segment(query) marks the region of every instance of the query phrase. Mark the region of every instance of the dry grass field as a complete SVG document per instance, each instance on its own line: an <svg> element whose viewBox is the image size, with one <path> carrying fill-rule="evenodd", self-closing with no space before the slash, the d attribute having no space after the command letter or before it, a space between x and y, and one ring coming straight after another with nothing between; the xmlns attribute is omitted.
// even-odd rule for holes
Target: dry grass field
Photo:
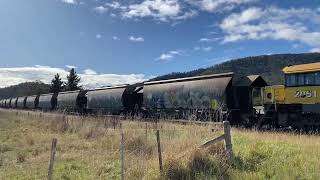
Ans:
<svg viewBox="0 0 320 180"><path fill-rule="evenodd" d="M223 130L219 126L207 125L184 125L165 122L156 123L122 120L121 125L124 135L124 149L125 179L256 179L320 179L320 137L316 135L303 135L291 133L261 132L232 128L232 136L234 156L231 162L227 162L222 144L214 145L206 149L197 149L200 145L222 134ZM107 118L66 116L59 114L45 114L37 112L16 111L0 109L0 179L47 179L48 168L52 138L58 139L56 156L53 175L55 179L121 179L120 145L121 136L120 124ZM164 170L160 174L157 150L156 128L160 129Z"/></svg>

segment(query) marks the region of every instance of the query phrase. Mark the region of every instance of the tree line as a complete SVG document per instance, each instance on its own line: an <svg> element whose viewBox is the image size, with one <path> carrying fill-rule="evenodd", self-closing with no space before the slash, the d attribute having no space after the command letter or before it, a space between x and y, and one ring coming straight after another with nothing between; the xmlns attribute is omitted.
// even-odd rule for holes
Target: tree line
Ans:
<svg viewBox="0 0 320 180"><path fill-rule="evenodd" d="M61 78L59 73L57 73L54 77L51 82L50 92L53 93L57 93L65 91L69 91L82 90L82 86L79 85L79 83L81 80L80 76L77 74L74 68L73 68L71 69L70 69L69 73L67 76L67 81L65 82L63 82Z"/></svg>

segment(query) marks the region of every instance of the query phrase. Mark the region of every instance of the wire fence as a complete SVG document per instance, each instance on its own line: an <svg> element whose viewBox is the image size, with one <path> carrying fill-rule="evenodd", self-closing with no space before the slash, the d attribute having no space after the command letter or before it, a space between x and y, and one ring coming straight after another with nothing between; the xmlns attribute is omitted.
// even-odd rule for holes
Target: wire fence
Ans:
<svg viewBox="0 0 320 180"><path fill-rule="evenodd" d="M227 140L222 147L217 145L214 150L216 153L228 151L232 148L231 141L226 135L230 134L230 129L226 132L226 128L231 128L228 124L224 126L222 123L207 123L203 124L179 121L172 122L156 121L132 121L124 120L123 117L107 116L90 116L90 117L52 113L35 112L25 111L11 111L11 112L21 119L32 120L38 127L45 128L58 137L54 137L53 141L44 141L41 148L37 150L33 149L34 156L30 157L25 161L21 156L21 167L30 166L37 166L33 170L34 177L42 179L65 179L70 176L73 179L85 178L92 179L154 179L166 173L164 169L167 169L171 162L182 159L187 159L205 144L219 137L216 141Z"/></svg>

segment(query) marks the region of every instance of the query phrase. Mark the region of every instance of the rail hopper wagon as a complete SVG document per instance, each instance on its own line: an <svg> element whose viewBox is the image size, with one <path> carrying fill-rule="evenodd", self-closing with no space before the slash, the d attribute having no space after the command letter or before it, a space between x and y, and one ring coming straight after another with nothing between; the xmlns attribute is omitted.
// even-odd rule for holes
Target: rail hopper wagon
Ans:
<svg viewBox="0 0 320 180"><path fill-rule="evenodd" d="M28 97L18 97L17 102L17 107L15 108L20 109L25 109L26 107L25 106L27 98Z"/></svg>
<svg viewBox="0 0 320 180"><path fill-rule="evenodd" d="M2 100L4 99L0 100L0 107L3 108L4 108L4 100Z"/></svg>
<svg viewBox="0 0 320 180"><path fill-rule="evenodd" d="M12 103L13 99L12 101L13 98L10 98L9 100L8 98L7 105L8 108L13 108Z"/></svg>
<svg viewBox="0 0 320 180"><path fill-rule="evenodd" d="M39 100L40 95L34 95L32 96L27 96L25 104L25 108L28 109L33 110L38 108Z"/></svg>
<svg viewBox="0 0 320 180"><path fill-rule="evenodd" d="M313 128L320 129L320 63L312 63L310 64L304 64L284 67L283 71L285 78L285 84L283 85L267 86L261 90L261 101L263 102L265 110L265 114L260 120L259 124L273 124L277 126L291 126L296 128L311 129Z"/></svg>
<svg viewBox="0 0 320 180"><path fill-rule="evenodd" d="M142 103L142 84L140 83L138 84L117 86L98 89L88 91L87 96L88 100L87 107L88 112L92 113L105 114L109 114L116 115L123 114L127 115L137 113L141 109Z"/></svg>
<svg viewBox="0 0 320 180"><path fill-rule="evenodd" d="M255 109L252 97L251 95L254 89L260 89L266 85L266 82L259 76L252 76L234 77L234 73L225 73L221 74L208 75L159 81L145 82L143 90L143 106L146 112L152 116L160 117L177 118L197 120L201 120L220 121L224 119L229 119L234 124L242 124L249 125L255 117Z"/></svg>
<svg viewBox="0 0 320 180"><path fill-rule="evenodd" d="M3 98L0 102L0 106L1 108L5 108L5 100Z"/></svg>
<svg viewBox="0 0 320 180"><path fill-rule="evenodd" d="M4 108L8 108L7 103L7 99L4 99Z"/></svg>
<svg viewBox="0 0 320 180"><path fill-rule="evenodd" d="M54 110L56 108L57 104L57 98L58 94L56 93L52 93L48 94L42 94L39 96L39 100L38 107L36 108L43 110L43 111Z"/></svg>
<svg viewBox="0 0 320 180"><path fill-rule="evenodd" d="M87 91L85 90L77 90L79 91L64 92L58 93L56 103L57 101L56 108L56 109L69 112L77 112L84 113L86 108L87 103L87 99L86 95ZM52 107L53 109L56 107Z"/></svg>

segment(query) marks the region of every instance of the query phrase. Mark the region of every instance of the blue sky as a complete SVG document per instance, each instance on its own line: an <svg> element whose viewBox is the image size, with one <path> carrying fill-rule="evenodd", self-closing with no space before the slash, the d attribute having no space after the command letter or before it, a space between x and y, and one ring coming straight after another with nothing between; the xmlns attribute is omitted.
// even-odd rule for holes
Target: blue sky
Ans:
<svg viewBox="0 0 320 180"><path fill-rule="evenodd" d="M164 0L126 0L119 1L97 0L0 0L0 74L3 78L0 82L0 87L11 85L26 81L41 80L47 83L51 80L54 73L58 72L64 75L71 66L75 66L77 71L83 78L83 84L89 88L120 83L132 83L138 81L142 81L151 77L177 71L186 71L209 66L234 58L266 54L287 53L320 52L320 0L314 0L293 1L289 0Z"/></svg>

